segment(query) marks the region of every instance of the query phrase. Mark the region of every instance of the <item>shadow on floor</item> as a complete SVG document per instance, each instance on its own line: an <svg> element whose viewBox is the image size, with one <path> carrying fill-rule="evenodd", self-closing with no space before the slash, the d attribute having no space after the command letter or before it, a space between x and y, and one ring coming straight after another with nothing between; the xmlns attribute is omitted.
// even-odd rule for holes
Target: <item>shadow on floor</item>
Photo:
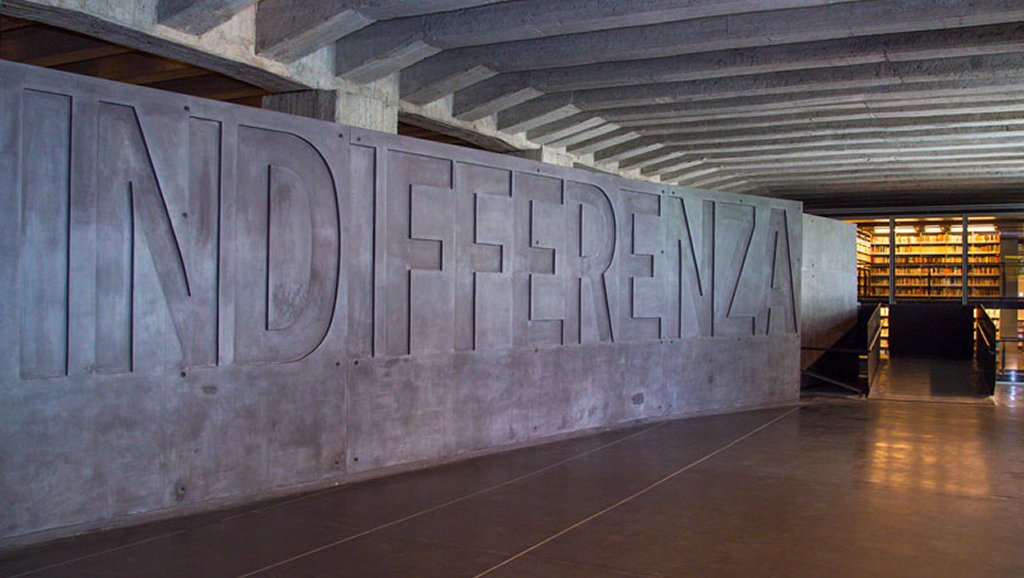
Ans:
<svg viewBox="0 0 1024 578"><path fill-rule="evenodd" d="M991 403L989 397L980 393L982 389L982 379L980 371L972 359L942 359L936 358L894 357L884 362L880 369L877 380L869 396L874 399L905 399L939 401L950 401L968 403Z"/></svg>

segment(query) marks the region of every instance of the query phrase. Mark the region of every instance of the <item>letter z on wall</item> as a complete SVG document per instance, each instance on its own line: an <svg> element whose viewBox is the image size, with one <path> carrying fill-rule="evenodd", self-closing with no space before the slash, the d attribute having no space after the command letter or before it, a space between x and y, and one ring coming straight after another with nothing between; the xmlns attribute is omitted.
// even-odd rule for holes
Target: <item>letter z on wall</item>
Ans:
<svg viewBox="0 0 1024 578"><path fill-rule="evenodd" d="M796 397L801 209L797 203L646 183L7 63L0 63L0 398L1 479L0 536L272 489L629 420L786 401ZM97 484L79 498L51 503L52 488L79 486L83 475ZM753 384L758 367L765 367L767 382Z"/></svg>

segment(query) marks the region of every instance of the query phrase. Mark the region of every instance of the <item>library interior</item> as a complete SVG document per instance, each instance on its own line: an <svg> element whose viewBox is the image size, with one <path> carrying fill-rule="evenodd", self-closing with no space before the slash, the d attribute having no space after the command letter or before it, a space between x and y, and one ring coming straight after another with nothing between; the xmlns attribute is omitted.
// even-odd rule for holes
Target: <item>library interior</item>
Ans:
<svg viewBox="0 0 1024 578"><path fill-rule="evenodd" d="M1024 8L1020 0L0 0L0 577L171 578L714 578L860 576L1020 578L1024 573Z"/></svg>

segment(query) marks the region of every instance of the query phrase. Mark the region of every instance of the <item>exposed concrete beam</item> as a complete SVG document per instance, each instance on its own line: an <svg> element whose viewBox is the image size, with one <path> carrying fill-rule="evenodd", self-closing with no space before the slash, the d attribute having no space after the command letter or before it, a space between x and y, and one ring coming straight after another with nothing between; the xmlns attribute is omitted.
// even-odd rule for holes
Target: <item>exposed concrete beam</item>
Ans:
<svg viewBox="0 0 1024 578"><path fill-rule="evenodd" d="M969 178L919 180L896 182L889 180L869 180L832 185L827 183L799 184L795 186L757 183L762 189L770 191L770 196L803 201L814 207L861 206L868 204L879 206L888 206L898 204L905 206L917 206L919 211L930 205L946 205L984 203L1015 203L1019 210L1019 198L1024 192L1019 177L999 178Z"/></svg>
<svg viewBox="0 0 1024 578"><path fill-rule="evenodd" d="M875 217L879 215L919 215L923 213L948 215L953 214L992 215L1016 210L1006 208L1005 196L1004 192L987 193L983 191L974 191L969 198L938 195L915 197L914 206L900 204L892 199L879 198L875 195L864 194L864 202L850 203L851 195L842 195L832 202L808 201L795 197L791 200L804 201L804 212L838 219L860 217Z"/></svg>
<svg viewBox="0 0 1024 578"><path fill-rule="evenodd" d="M949 103L947 99L935 99L938 104L930 104L934 99L923 99L914 104L901 104L891 107L887 105L878 106L866 104L854 110L847 108L816 108L795 113L710 120L686 120L677 122L665 120L637 122L633 121L620 122L623 126L632 127L645 134L694 134L749 129L761 129L789 127L814 126L825 123L888 120L900 120L911 121L915 119L944 118L955 119L965 116L1017 112L1024 112L1024 92L1017 100L997 100L979 99L976 103L969 101Z"/></svg>
<svg viewBox="0 0 1024 578"><path fill-rule="evenodd" d="M256 34L255 49L258 54L281 61L294 61L328 44L333 40L347 35L373 23L373 19L352 8L353 2L341 0L313 1L297 0L260 0L256 13Z"/></svg>
<svg viewBox="0 0 1024 578"><path fill-rule="evenodd" d="M774 197L798 200L818 209L833 207L892 207L899 206L905 208L916 206L918 214L929 211L931 206L944 206L965 205L977 207L981 204L992 206L996 204L1003 205L1001 209L1019 212L1019 204L1013 200L1024 191L1021 187L1002 183L978 183L974 186L968 183L956 182L939 187L929 183L925 187L918 183L915 189L899 188L887 189L876 184L853 185L850 189L824 189L820 191L804 188L788 190L770 189ZM890 213L875 213L886 215Z"/></svg>
<svg viewBox="0 0 1024 578"><path fill-rule="evenodd" d="M556 139L552 139L547 142L548 146L565 148L575 144L579 143L619 130L619 126L611 123L607 123L598 126L570 134Z"/></svg>
<svg viewBox="0 0 1024 578"><path fill-rule="evenodd" d="M542 96L545 92L535 87L531 81L531 73L526 72L492 76L455 92L452 102L452 114L457 118L464 120L475 120L508 108L502 103L507 102L507 95L514 94L529 96L521 102ZM405 95L414 101L437 98L441 91L435 90L414 95ZM448 90L447 86L441 90Z"/></svg>
<svg viewBox="0 0 1024 578"><path fill-rule="evenodd" d="M640 136L636 132L622 129L618 129L602 135L594 137L567 147L567 151L576 154L589 154L624 142L631 141Z"/></svg>
<svg viewBox="0 0 1024 578"><path fill-rule="evenodd" d="M790 174L828 172L847 170L861 170L866 168L881 167L892 169L911 168L993 166L1024 166L1024 156L988 158L981 155L971 158L931 160L927 155L914 159L874 157L842 161L799 163L750 164L722 163L722 165L747 174Z"/></svg>
<svg viewBox="0 0 1024 578"><path fill-rule="evenodd" d="M252 4L256 0L158 0L157 7L157 23L195 35L200 35L223 23L243 9Z"/></svg>
<svg viewBox="0 0 1024 578"><path fill-rule="evenodd" d="M737 181L735 182L716 185L716 190L738 193L758 194L762 194L760 188L755 184L744 181Z"/></svg>
<svg viewBox="0 0 1024 578"><path fill-rule="evenodd" d="M256 16L256 50L259 54L282 61L294 61L380 20L386 20L461 9L493 3L500 0L259 0Z"/></svg>
<svg viewBox="0 0 1024 578"><path fill-rule="evenodd" d="M691 21L666 22L661 24L496 44L446 51L416 64L402 73L401 98L421 104L436 99L435 83L445 79L449 93L483 80L478 76L462 82L452 79L454 71L483 66L494 73L654 58L676 55L854 37L1016 22L1024 18L1024 6L1017 0L978 0L970 2L923 0L904 0L898 3L884 0L868 0L854 3L787 10L776 13L741 14Z"/></svg>
<svg viewBox="0 0 1024 578"><path fill-rule="evenodd" d="M497 114L497 129L512 133L523 132L576 114L582 111L573 105L571 98L555 98L535 99Z"/></svg>
<svg viewBox="0 0 1024 578"><path fill-rule="evenodd" d="M707 175L720 172L722 169L717 166L710 166L703 164L698 168L693 169L687 168L674 170L662 173L658 176L662 182L669 182L684 185L692 181L698 180Z"/></svg>
<svg viewBox="0 0 1024 578"><path fill-rule="evenodd" d="M529 140L545 144L580 131L590 129L606 123L603 119L589 114L583 113L563 118L558 120L527 131L526 135Z"/></svg>
<svg viewBox="0 0 1024 578"><path fill-rule="evenodd" d="M805 159L847 158L859 154L914 154L918 155L935 154L1015 154L1024 151L1024 142L984 142L980 144L973 142L954 142L934 144L930 143L918 145L896 143L871 146L859 146L854 149L825 147L802 150L767 150L726 152L716 151L708 157L716 163L770 159L778 160Z"/></svg>
<svg viewBox="0 0 1024 578"><path fill-rule="evenodd" d="M889 63L847 66L824 69L786 72L702 81L645 85L560 93L553 97L570 94L575 105L584 110L720 99L734 97L751 97L772 94L804 93L808 91L869 88L881 86L903 86L947 80L968 81L975 79L994 79L1006 82L1013 80L1019 83L1024 75L1024 54L1005 54L899 63Z"/></svg>
<svg viewBox="0 0 1024 578"><path fill-rule="evenodd" d="M939 168L901 171L898 175L894 175L892 170L839 171L831 173L792 175L760 175L744 174L747 179L773 186L804 182L817 184L829 182L855 182L885 180L928 180L936 178L963 179L976 178L980 179L999 178L1019 178L1024 177L1024 168L990 167L979 167L971 169L952 170Z"/></svg>
<svg viewBox="0 0 1024 578"><path fill-rule="evenodd" d="M720 174L714 175L688 183L686 186L697 188L705 188L716 189L724 185L729 185L749 183L741 177L736 175Z"/></svg>
<svg viewBox="0 0 1024 578"><path fill-rule="evenodd" d="M689 145L666 140L667 144L682 146L693 154L707 154L764 151L788 152L800 149L846 149L851 152L862 146L893 146L897 144L908 147L931 146L943 146L950 147L965 144L1020 145L1022 141L1017 139L1024 137L1024 130L1012 131L998 130L989 132L973 132L965 135L960 131L938 131L928 134L916 134L912 136L893 136L885 133L845 136L780 139L773 141L745 144L722 143L718 144Z"/></svg>
<svg viewBox="0 0 1024 578"><path fill-rule="evenodd" d="M769 188L821 187L823 189L832 185L849 183L858 178L872 178L876 180L894 182L899 180L919 183L920 188L928 188L924 183L935 178L936 170L928 171L903 173L896 170L886 172L882 171L873 173L866 172L850 173L842 173L834 175L803 175L809 178L795 178L789 179L782 177L773 178L768 176L748 174L741 174L747 181ZM980 180L987 178L991 171L985 174L980 171L958 171L946 174L954 174L965 178L976 177ZM1013 170L1020 172L1019 168Z"/></svg>
<svg viewBox="0 0 1024 578"><path fill-rule="evenodd" d="M501 74L456 92L453 101L453 113L457 118L470 119L481 118L500 110L510 94L525 95L611 87L700 80L787 71L887 62L904 62L926 59L949 58L1017 52L1024 50L1024 24L1014 23L992 26L901 34L704 53L647 60L619 62Z"/></svg>
<svg viewBox="0 0 1024 578"><path fill-rule="evenodd" d="M903 135L911 133L928 133L936 131L962 130L966 135L977 129L984 130L988 129L1007 130L1011 127L1024 126L1024 117L1019 112L989 115L970 115L947 117L930 117L906 120L896 119L867 122L820 123L774 129L770 128L694 133L668 133L650 132L632 127L630 129L644 135L645 141L656 141L660 138L681 146L694 146L724 143L752 143L777 140L783 138L796 138L872 134Z"/></svg>
<svg viewBox="0 0 1024 578"><path fill-rule="evenodd" d="M950 193L983 191L1010 192L1015 196L1006 200L1016 202L1019 207L1019 195L1024 194L1024 190L1019 179L980 181L979 180L931 181L924 183L917 181L879 181L855 183L851 182L839 183L802 184L789 187L777 186L767 187L779 196L799 195L805 198L813 196L818 197L841 195L845 196L850 195L850 200L860 200L850 194L859 195L870 191L883 193L883 197L889 204L899 199L913 202L912 197L921 197L933 195L944 197L946 202ZM892 197L886 193L900 192L899 197Z"/></svg>
<svg viewBox="0 0 1024 578"><path fill-rule="evenodd" d="M148 5L154 12L145 16L151 18L143 23L150 28L140 29L139 24L128 19L134 12L122 13L115 2L113 6L101 5L108 12L96 13L77 10L78 4L69 1L3 0L0 4L0 13L72 30L144 52L177 60L229 76L274 92L301 90L308 87L284 70L267 69L258 62L239 59L236 54L213 50L210 42L178 30L156 25L155 5Z"/></svg>
<svg viewBox="0 0 1024 578"><path fill-rule="evenodd" d="M1024 162L1024 147L1021 151L995 152L983 151L948 154L932 153L923 153L915 154L909 153L880 155L862 155L852 154L848 156L821 158L800 158L780 161L770 157L759 159L716 159L717 163L742 171L756 172L760 170L796 172L806 169L814 170L845 166L897 165L901 164L914 165L920 163L985 163L1001 161L1012 162Z"/></svg>
<svg viewBox="0 0 1024 578"><path fill-rule="evenodd" d="M481 119L543 95L544 93L530 86L502 92L489 97L486 102L479 103L471 107L464 106L457 98L453 100L452 113L457 119L471 121Z"/></svg>
<svg viewBox="0 0 1024 578"><path fill-rule="evenodd" d="M366 30L341 39L336 46L339 54L338 73L346 76L372 62L379 78L398 71L408 65L407 61L394 61L386 44L371 41L373 37L396 39L424 46L423 57L444 50L479 45L503 43L602 30L607 30L766 10L763 0L657 0L642 2L616 1L594 2L590 0L520 0L441 14L382 22ZM782 9L843 3L851 0L776 0L768 9ZM368 80L376 79L364 73L359 76ZM429 102L419 99L411 102ZM341 59L341 52L348 55Z"/></svg>
<svg viewBox="0 0 1024 578"><path fill-rule="evenodd" d="M640 169L655 163L671 160L684 156L686 153L678 149L667 147L663 147L652 151L639 154L622 159L619 163L619 169Z"/></svg>
<svg viewBox="0 0 1024 578"><path fill-rule="evenodd" d="M855 90L883 86L899 86L905 90L916 83L932 83L945 80L959 82L964 93L970 93L970 82L978 78L986 89L993 84L1020 85L1024 76L1024 53L1018 54L949 59L907 63L860 65L808 71L800 71L701 81L636 86L552 94L537 98L503 111L499 115L512 112L523 114L531 108L542 109L552 103L571 103L580 110L595 111L625 107L638 107L768 95L799 94L815 91Z"/></svg>
<svg viewBox="0 0 1024 578"><path fill-rule="evenodd" d="M670 171L684 171L688 169L701 166L705 163L704 159L687 154L686 156L677 157L648 165L641 169L641 174L645 176L653 176Z"/></svg>
<svg viewBox="0 0 1024 578"><path fill-rule="evenodd" d="M798 95L781 94L753 97L727 98L692 102L645 106L630 106L602 110L601 115L608 120L636 125L662 123L667 121L710 120L726 118L743 118L801 113L817 109L871 110L877 107L916 106L920 104L950 104L997 99L1016 99L1024 96L1018 79L983 78L966 81L952 80L917 83L904 86L894 85L851 89L839 89L807 92Z"/></svg>
<svg viewBox="0 0 1024 578"><path fill-rule="evenodd" d="M626 158L647 152L656 151L665 147L656 139L647 139L641 138L624 142L611 146L596 150L594 154L595 161L616 162Z"/></svg>

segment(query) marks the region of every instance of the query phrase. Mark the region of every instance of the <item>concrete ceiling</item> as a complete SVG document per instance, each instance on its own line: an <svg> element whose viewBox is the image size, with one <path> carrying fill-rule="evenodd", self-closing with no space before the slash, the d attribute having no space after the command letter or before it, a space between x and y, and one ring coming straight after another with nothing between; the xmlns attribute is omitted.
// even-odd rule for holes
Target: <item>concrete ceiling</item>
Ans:
<svg viewBox="0 0 1024 578"><path fill-rule="evenodd" d="M288 65L333 44L334 74L361 85L397 75L401 100L417 106L443 99L456 119L470 121L491 118L499 131L523 134L531 141L579 155L592 154L595 162L671 183L799 199L810 208L947 204L1022 203L1024 195L1024 0L317 0L260 0L255 7L254 54ZM158 0L159 24L199 35L252 5L254 0Z"/></svg>
<svg viewBox="0 0 1024 578"><path fill-rule="evenodd" d="M334 41L337 74L364 83L399 72L402 99L419 105L450 96L455 117L471 121L495 114L499 130L526 132L532 140L582 153L674 183L797 198L812 206L921 203L1024 201L1024 3L1019 0L682 0L622 1L534 0L483 3L477 2L414 2L424 13L389 18L411 3L399 1L366 2L365 10L341 1L328 18L316 13L306 24L280 17L296 8L291 0L262 0L257 9L257 34L289 28L263 47L282 58L295 58L327 41ZM365 26L351 25L363 13Z"/></svg>

